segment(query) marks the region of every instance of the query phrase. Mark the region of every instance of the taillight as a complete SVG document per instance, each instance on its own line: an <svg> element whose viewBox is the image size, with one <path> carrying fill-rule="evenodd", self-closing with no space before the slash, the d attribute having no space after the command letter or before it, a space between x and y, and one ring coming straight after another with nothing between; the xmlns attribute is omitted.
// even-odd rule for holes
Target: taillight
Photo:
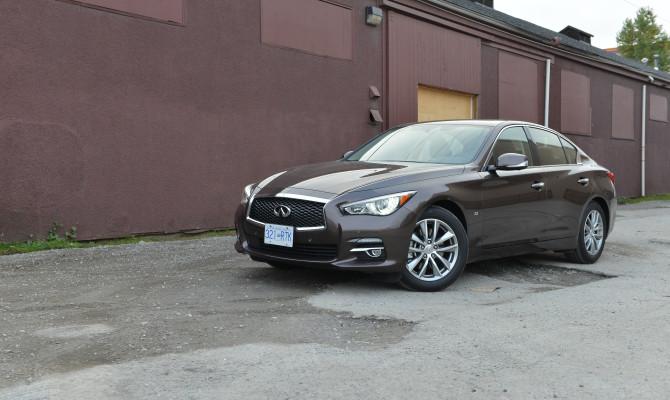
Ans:
<svg viewBox="0 0 670 400"><path fill-rule="evenodd" d="M615 177L613 173L609 172L607 174L613 185L615 184Z"/></svg>

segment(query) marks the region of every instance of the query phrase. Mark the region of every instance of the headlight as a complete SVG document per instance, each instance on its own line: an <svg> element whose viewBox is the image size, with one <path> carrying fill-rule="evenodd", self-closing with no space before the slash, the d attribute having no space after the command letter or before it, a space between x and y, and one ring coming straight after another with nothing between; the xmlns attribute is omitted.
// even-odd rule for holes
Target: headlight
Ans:
<svg viewBox="0 0 670 400"><path fill-rule="evenodd" d="M241 199L242 204L246 204L251 196L251 194L253 190L255 184L249 184L244 188L243 192L242 201Z"/></svg>
<svg viewBox="0 0 670 400"><path fill-rule="evenodd" d="M356 202L343 204L339 207L344 214L361 215L365 214L370 215L384 216L391 214L397 210L416 194L416 191L411 191L378 197Z"/></svg>

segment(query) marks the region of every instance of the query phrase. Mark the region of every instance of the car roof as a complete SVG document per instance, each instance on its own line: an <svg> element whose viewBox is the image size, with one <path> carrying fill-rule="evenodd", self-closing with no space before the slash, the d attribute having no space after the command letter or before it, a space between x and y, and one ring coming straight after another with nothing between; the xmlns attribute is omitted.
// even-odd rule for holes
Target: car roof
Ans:
<svg viewBox="0 0 670 400"><path fill-rule="evenodd" d="M518 125L540 126L540 125L534 123L522 121L506 120L484 120L463 119L459 120L444 120L409 123L400 126L423 125L471 125L486 126L495 127L501 125L505 126L510 125Z"/></svg>

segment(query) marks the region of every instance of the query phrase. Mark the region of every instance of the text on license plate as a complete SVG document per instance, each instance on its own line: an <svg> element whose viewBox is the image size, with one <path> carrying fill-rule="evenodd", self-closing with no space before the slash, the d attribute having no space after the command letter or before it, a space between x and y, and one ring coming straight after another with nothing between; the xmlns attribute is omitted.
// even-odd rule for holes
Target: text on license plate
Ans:
<svg viewBox="0 0 670 400"><path fill-rule="evenodd" d="M288 247L293 247L293 238L294 228L290 226L283 226L279 225L265 224L264 243L266 244L270 244L283 246Z"/></svg>

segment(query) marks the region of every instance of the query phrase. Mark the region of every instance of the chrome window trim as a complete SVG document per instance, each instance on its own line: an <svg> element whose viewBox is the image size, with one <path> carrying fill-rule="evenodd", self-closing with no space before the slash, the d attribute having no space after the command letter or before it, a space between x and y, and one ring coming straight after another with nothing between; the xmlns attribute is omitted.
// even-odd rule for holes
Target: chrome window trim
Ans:
<svg viewBox="0 0 670 400"><path fill-rule="evenodd" d="M539 130L543 130L549 133L555 134L557 136L561 139L565 140L573 146L578 150L578 154L583 152L583 150L563 134L546 127L533 124L513 124L515 125L510 125L503 128L501 130L496 137L487 155L486 160L480 172L486 172L489 164L491 160L493 149L499 137L506 129L514 127L530 128L534 128ZM573 164L569 163L563 164L539 165L529 166L528 169L533 168L555 167L564 166L578 165L582 166L585 164L582 162ZM526 137L529 141L529 144L532 140L532 134L530 138Z"/></svg>
<svg viewBox="0 0 670 400"><path fill-rule="evenodd" d="M552 130L553 129L543 126L527 125L527 128L533 128L551 133L566 141L573 146L574 146L579 156L580 153L584 153L582 149L560 132ZM584 165L582 161L578 163L572 164L573 163L560 164L542 165L542 167L563 166L580 165ZM567 153L566 155L566 162L567 160ZM532 139L532 133L531 135L531 141ZM564 150L565 153L565 147Z"/></svg>
<svg viewBox="0 0 670 400"><path fill-rule="evenodd" d="M494 147L498 140L500 135L509 128L517 127L521 127L526 135L526 137L530 146L531 139L527 136L526 132L523 128L529 126L522 124L515 124L513 125L506 126L500 130L493 142L487 154L486 161L482 167L481 172L486 172L492 157ZM533 165L526 169L534 168L538 168L541 166ZM532 149L531 152L532 154Z"/></svg>

